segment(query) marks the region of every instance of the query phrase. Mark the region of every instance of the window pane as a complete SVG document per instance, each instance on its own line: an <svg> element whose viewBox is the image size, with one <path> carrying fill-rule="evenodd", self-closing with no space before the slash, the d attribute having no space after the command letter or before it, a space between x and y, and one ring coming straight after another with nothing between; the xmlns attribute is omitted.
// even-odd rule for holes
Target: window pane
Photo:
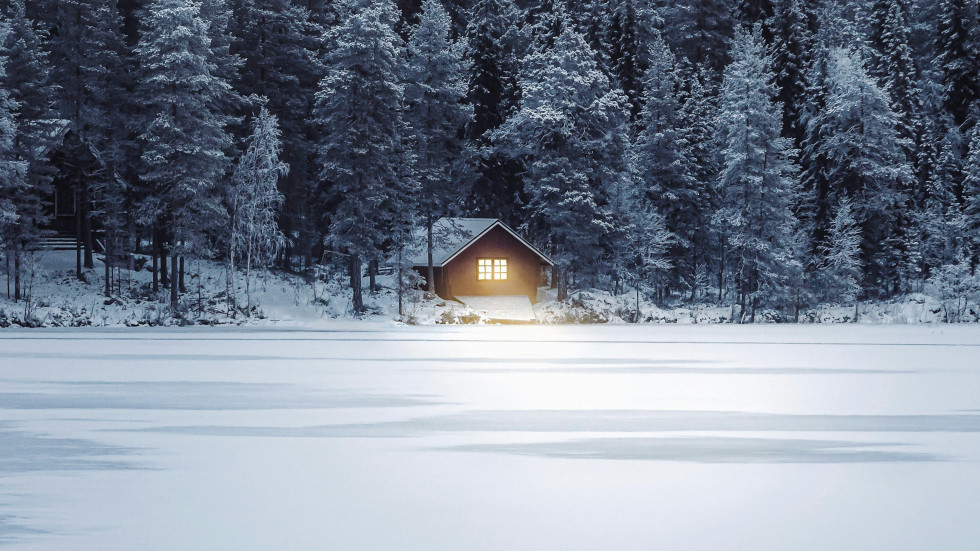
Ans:
<svg viewBox="0 0 980 551"><path fill-rule="evenodd" d="M508 280L507 259L493 258L477 258L477 274L478 280Z"/></svg>

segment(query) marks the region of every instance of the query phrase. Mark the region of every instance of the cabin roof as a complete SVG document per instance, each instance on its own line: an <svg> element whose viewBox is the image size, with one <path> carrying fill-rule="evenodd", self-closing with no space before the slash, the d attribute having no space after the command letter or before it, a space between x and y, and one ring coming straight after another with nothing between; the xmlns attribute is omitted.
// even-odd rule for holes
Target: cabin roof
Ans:
<svg viewBox="0 0 980 551"><path fill-rule="evenodd" d="M552 261L540 251L498 219L492 218L441 218L433 223L433 266L438 267L444 266L494 228L499 227L514 237L543 260L547 265L553 265ZM424 267L428 266L427 252L423 246L422 252L412 258L413 266L418 267ZM419 234L422 244L426 239L426 231L423 227Z"/></svg>

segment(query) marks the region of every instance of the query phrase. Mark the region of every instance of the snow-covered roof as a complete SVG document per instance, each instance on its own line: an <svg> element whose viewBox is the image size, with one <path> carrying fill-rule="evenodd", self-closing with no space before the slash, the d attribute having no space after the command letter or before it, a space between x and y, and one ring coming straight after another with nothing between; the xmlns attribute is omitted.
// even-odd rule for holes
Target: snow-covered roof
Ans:
<svg viewBox="0 0 980 551"><path fill-rule="evenodd" d="M495 227L499 227L506 231L535 253L548 265L553 265L551 260L523 238L498 219L492 218L441 218L433 223L433 265L437 267L443 266ZM423 267L428 265L427 252L423 246L422 252L412 258L413 265L417 267ZM426 231L424 227L420 232L420 239L424 242L426 238Z"/></svg>

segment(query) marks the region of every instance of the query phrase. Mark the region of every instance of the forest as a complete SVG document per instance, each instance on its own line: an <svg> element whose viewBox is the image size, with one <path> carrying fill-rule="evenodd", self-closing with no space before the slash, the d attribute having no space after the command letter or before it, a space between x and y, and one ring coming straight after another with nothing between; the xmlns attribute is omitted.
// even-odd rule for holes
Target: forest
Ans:
<svg viewBox="0 0 980 551"><path fill-rule="evenodd" d="M0 11L0 248L17 297L22 293L21 262L51 231L50 199L57 182L68 182L78 204L79 279L95 272L95 242L104 247L105 295L119 293L111 274L136 253L150 257L154 291L176 308L184 291L185 260L206 259L227 266L230 273L270 268L312 277L321 264L348 271L354 310L363 310L361 275L394 268L405 251L426 247L433 222L444 216L497 217L527 237L557 263L551 282L560 301L585 288L641 294L662 304L713 302L736 305L739 320L753 321L759 309L779 310L790 320L817 304L874 301L929 290L965 308L980 296L980 6L977 0L308 0L5 0Z"/></svg>

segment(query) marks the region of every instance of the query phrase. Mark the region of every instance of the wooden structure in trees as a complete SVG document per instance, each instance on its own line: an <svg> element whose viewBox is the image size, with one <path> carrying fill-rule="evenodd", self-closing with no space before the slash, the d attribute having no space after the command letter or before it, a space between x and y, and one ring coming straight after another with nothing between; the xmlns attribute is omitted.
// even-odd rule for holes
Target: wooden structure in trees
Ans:
<svg viewBox="0 0 980 551"><path fill-rule="evenodd" d="M491 218L441 218L433 224L433 258L435 291L441 297L450 300L460 296L525 295L532 301L536 303L537 291L546 269L553 267L553 262L544 254L500 220ZM425 279L428 266L427 253L424 248L420 255L412 259L413 266Z"/></svg>

